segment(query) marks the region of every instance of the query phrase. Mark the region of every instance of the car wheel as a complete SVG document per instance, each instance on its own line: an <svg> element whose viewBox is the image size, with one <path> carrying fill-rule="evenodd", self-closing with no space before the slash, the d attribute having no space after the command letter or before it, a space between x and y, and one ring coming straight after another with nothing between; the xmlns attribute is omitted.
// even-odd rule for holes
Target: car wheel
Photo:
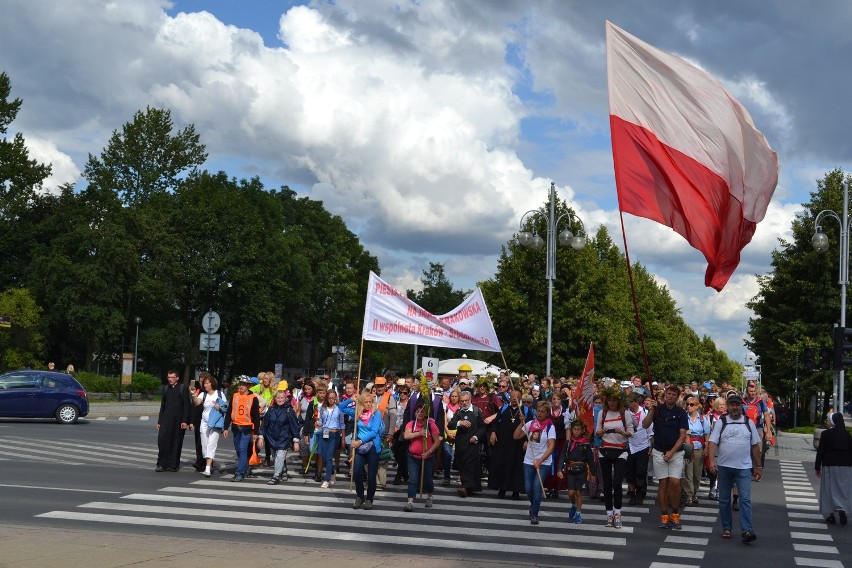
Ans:
<svg viewBox="0 0 852 568"><path fill-rule="evenodd" d="M66 404L59 407L56 412L55 415L56 420L61 424L72 424L77 422L79 415L78 409L73 404Z"/></svg>

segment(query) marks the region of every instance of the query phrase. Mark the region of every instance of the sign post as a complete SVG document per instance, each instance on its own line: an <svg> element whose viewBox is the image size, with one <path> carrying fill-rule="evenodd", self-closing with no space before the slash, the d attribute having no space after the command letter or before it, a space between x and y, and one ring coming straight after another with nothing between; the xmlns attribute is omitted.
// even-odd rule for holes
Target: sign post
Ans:
<svg viewBox="0 0 852 568"><path fill-rule="evenodd" d="M219 314L211 309L202 317L202 327L207 334L202 334L201 341L201 349L206 350L206 364L205 369L209 372L209 357L210 351L219 351L219 334L214 335L221 325L221 320Z"/></svg>

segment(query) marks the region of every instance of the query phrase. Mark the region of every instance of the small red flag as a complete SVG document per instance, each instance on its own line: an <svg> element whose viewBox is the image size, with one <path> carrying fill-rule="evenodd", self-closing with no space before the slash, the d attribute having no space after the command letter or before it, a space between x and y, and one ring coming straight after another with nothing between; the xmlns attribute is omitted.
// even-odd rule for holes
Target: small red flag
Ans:
<svg viewBox="0 0 852 568"><path fill-rule="evenodd" d="M594 430L593 426L593 407L595 392L594 365L594 354L593 343L591 343L583 372L577 384L575 398L577 410L577 417L584 422L591 437Z"/></svg>

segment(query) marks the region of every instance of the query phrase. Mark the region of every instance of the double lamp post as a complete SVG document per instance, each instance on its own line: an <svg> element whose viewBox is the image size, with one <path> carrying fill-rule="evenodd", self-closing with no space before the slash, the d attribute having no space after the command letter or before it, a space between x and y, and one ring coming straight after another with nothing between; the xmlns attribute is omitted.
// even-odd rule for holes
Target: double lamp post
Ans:
<svg viewBox="0 0 852 568"><path fill-rule="evenodd" d="M547 335L546 362L546 375L551 375L552 329L553 303L553 282L556 277L556 257L557 235L559 223L566 218L569 224L573 220L580 225L581 231L576 235L567 228L558 233L558 239L561 244L570 246L577 251L584 248L587 242L585 226L578 216L569 211L556 218L556 193L555 182L550 185L549 204L549 215L545 214L539 210L530 210L523 214L520 221L517 241L520 245L533 249L539 249L546 244L546 264L545 277L548 282ZM546 240L539 236L534 229L530 232L525 228L524 223L535 216L545 221L547 231Z"/></svg>

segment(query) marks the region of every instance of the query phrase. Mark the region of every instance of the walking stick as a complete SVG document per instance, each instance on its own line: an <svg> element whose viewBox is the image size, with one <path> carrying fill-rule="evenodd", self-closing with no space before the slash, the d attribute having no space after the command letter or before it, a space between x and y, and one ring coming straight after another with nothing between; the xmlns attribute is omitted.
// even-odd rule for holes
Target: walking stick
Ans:
<svg viewBox="0 0 852 568"><path fill-rule="evenodd" d="M362 338L360 346L358 367L356 377L356 386L355 393L356 399L355 409L353 415L353 433L349 448L350 472L349 492L353 491L354 477L354 469L355 449L351 446L357 438L358 418L358 398L360 395L360 376L363 354L364 339L362 333Z"/></svg>

